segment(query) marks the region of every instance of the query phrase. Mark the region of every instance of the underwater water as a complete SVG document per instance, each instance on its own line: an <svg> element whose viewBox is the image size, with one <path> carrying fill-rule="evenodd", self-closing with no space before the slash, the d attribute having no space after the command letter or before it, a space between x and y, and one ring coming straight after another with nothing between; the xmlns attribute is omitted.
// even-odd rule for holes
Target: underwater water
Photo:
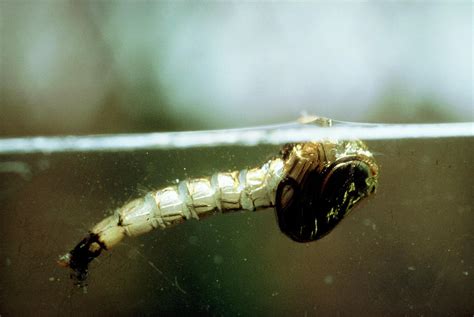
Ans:
<svg viewBox="0 0 474 317"><path fill-rule="evenodd" d="M216 172L258 166L279 152L279 146L229 147L159 151L140 151L121 153L95 153L12 155L0 157L0 315L119 314L171 314L196 312L213 315L421 315L472 315L474 311L474 178L474 138L448 138L443 139L376 141L367 142L381 169L377 194L361 204L329 235L315 242L302 244L292 241L279 231L273 210L216 215L199 221L192 220L165 230L156 230L136 238L128 239L109 252L105 252L91 264L87 288L77 288L69 278L69 271L57 265L58 256L70 250L98 222L118 207L150 190L164 187L183 179L211 175Z"/></svg>

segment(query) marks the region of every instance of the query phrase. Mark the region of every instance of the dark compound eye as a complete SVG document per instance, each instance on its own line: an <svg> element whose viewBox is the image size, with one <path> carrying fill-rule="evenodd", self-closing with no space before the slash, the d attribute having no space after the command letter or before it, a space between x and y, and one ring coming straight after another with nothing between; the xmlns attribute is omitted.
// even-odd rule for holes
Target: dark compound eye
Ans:
<svg viewBox="0 0 474 317"><path fill-rule="evenodd" d="M317 240L330 232L352 208L360 200L375 191L376 181L376 176L367 163L354 158L349 158L335 163L329 167L322 173L312 172L308 177L304 184L300 184L292 178L286 178L278 185L276 196L276 209L278 221L281 231L294 240L300 242L307 242Z"/></svg>
<svg viewBox="0 0 474 317"><path fill-rule="evenodd" d="M303 207L304 194L301 189L297 181L289 177L282 180L277 188L275 210L276 208L278 223L281 231L294 240L300 242L310 241L311 234L315 231L314 220L314 216L312 212L307 212L308 210Z"/></svg>

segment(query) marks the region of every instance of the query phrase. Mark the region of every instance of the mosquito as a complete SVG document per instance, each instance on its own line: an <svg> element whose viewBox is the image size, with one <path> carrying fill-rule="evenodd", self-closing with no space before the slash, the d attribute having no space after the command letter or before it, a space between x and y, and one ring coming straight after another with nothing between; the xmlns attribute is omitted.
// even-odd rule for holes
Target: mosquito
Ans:
<svg viewBox="0 0 474 317"><path fill-rule="evenodd" d="M375 193L378 182L379 170L372 153L368 149L365 143L359 140L342 141L336 140L287 144L282 149L279 155L258 167L237 171L216 173L210 177L190 179L156 191L151 191L115 210L113 214L96 224L85 237L71 251L60 257L58 263L62 266L72 269L71 277L80 285L87 279L89 263L104 251L111 249L126 237L136 237L158 228L166 229L190 219L201 219L212 215L245 210L252 211L274 209L280 230L294 241L303 243L317 240L330 233L345 216L363 199ZM331 119L317 117L310 120L316 124L324 126L331 126Z"/></svg>

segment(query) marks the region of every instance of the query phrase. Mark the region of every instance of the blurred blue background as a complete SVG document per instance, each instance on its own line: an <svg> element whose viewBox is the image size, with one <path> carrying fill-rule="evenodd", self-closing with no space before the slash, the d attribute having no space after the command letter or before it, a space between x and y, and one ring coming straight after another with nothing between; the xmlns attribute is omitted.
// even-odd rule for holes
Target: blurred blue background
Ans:
<svg viewBox="0 0 474 317"><path fill-rule="evenodd" d="M76 134L199 129L237 127L293 120L304 112L345 120L397 122L473 121L473 19L473 7L470 1L425 3L389 2L354 3L344 2L252 3L111 1L11 1L1 0L0 63L0 134L4 136L47 134Z"/></svg>

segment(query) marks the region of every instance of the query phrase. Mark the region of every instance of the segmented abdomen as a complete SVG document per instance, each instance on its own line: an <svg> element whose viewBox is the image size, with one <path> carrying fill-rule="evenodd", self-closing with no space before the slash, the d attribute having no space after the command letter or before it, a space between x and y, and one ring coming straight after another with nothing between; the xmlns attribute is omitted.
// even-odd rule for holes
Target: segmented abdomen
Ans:
<svg viewBox="0 0 474 317"><path fill-rule="evenodd" d="M200 178L183 181L176 186L172 186L156 191L150 192L141 198L134 200L117 210L114 216L116 223L124 229L126 235L133 236L140 235L158 227L165 228L182 222L191 218L199 219L218 212L223 213L240 210L247 210L251 211L274 206L276 189L279 183L284 176L284 163L281 158L269 161L260 167L256 168L224 173L217 173L207 178ZM95 232L104 230L104 223L98 225L91 231ZM111 224L115 221L111 219Z"/></svg>

